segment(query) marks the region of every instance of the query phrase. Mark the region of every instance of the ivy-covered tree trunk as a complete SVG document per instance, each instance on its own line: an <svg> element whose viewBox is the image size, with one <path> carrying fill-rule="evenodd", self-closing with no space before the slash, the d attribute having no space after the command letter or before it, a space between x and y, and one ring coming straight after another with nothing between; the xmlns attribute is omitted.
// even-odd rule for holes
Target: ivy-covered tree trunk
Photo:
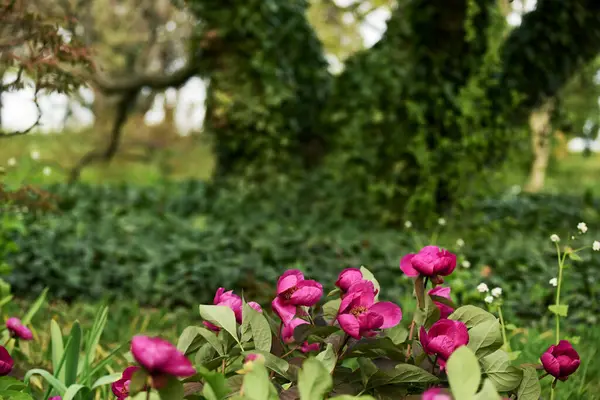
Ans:
<svg viewBox="0 0 600 400"><path fill-rule="evenodd" d="M319 165L331 172L329 176L365 199L390 211L389 218L396 219L403 211L429 213L446 209L468 194L475 175L507 158L508 148L524 138L515 134L526 124L529 113L545 98L552 97L576 70L600 51L600 3L593 0L538 0L536 9L523 18L523 23L506 37L505 22L497 0L400 0L389 21L385 35L375 46L350 58L343 73L335 77L328 73L321 45L305 16L307 4L306 0L189 0L190 7L201 24L199 30L202 70L210 80L206 126L215 139L218 177L263 177L272 174L289 174Z"/></svg>

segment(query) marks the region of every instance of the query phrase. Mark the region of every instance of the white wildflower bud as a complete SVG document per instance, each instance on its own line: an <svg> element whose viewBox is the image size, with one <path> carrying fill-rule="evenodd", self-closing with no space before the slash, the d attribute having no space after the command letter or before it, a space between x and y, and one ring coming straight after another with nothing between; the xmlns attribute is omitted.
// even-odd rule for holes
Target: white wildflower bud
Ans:
<svg viewBox="0 0 600 400"><path fill-rule="evenodd" d="M498 287L496 287L491 290L491 292L492 296L496 297L500 297L502 293L502 288Z"/></svg>
<svg viewBox="0 0 600 400"><path fill-rule="evenodd" d="M559 236L555 234L553 234L550 236L550 240L555 243L559 242L560 240Z"/></svg>
<svg viewBox="0 0 600 400"><path fill-rule="evenodd" d="M494 298L493 296L486 296L484 300L486 302L491 304L493 302Z"/></svg>
<svg viewBox="0 0 600 400"><path fill-rule="evenodd" d="M586 224L587 223L581 222L577 225L577 229L583 234L587 232L588 228Z"/></svg>
<svg viewBox="0 0 600 400"><path fill-rule="evenodd" d="M488 286L484 283L480 283L477 287L477 289L480 293L484 293L489 291L489 290Z"/></svg>
<svg viewBox="0 0 600 400"><path fill-rule="evenodd" d="M553 278L549 280L550 285L551 285L555 287L556 287L558 283L557 278Z"/></svg>

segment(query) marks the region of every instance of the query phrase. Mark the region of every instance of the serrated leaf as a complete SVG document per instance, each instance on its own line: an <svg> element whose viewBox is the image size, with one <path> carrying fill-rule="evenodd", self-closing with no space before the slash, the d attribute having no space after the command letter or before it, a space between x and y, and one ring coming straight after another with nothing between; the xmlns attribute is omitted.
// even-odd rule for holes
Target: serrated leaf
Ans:
<svg viewBox="0 0 600 400"><path fill-rule="evenodd" d="M560 304L562 305L552 305L548 306L548 310L554 314L563 317L567 317L568 315L568 310L569 306L568 305L564 305Z"/></svg>
<svg viewBox="0 0 600 400"><path fill-rule="evenodd" d="M535 369L531 367L524 367L523 370L523 378L519 386L517 393L517 398L520 400L539 400L541 393L541 388L539 380L537 373Z"/></svg>
<svg viewBox="0 0 600 400"><path fill-rule="evenodd" d="M497 350L497 351L481 359L481 365L484 372L494 385L497 390L501 392L507 392L516 389L520 384L523 377L523 371L511 365L509 356L504 350Z"/></svg>
<svg viewBox="0 0 600 400"><path fill-rule="evenodd" d="M477 392L481 378L481 372L478 360L472 350L465 346L462 346L455 350L448 359L446 366L446 370L451 390L454 398L459 399L471 399Z"/></svg>

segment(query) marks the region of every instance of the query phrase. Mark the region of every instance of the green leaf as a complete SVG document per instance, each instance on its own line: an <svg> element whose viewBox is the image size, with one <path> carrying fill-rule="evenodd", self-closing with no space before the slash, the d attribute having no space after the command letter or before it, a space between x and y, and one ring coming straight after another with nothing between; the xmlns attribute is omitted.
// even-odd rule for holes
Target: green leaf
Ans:
<svg viewBox="0 0 600 400"><path fill-rule="evenodd" d="M216 371L210 371L204 367L200 367L196 369L200 375L204 378L205 384L202 392L204 397L209 400L219 400L223 399L227 397L231 391L227 383L227 381L224 375Z"/></svg>
<svg viewBox="0 0 600 400"><path fill-rule="evenodd" d="M170 377L165 385L159 388L158 390L161 400L182 400L184 397L184 390L182 382L177 379L173 377Z"/></svg>
<svg viewBox="0 0 600 400"><path fill-rule="evenodd" d="M223 328L239 343L239 340L237 332L237 327L235 315L232 309L226 306L206 305L200 305L199 307L201 318Z"/></svg>
<svg viewBox="0 0 600 400"><path fill-rule="evenodd" d="M524 367L523 370L523 378L518 388L517 395L518 400L539 400L541 393L541 387L537 372L533 367Z"/></svg>
<svg viewBox="0 0 600 400"><path fill-rule="evenodd" d="M145 388L147 381L148 375L143 369L139 369L134 372L131 378L129 388L130 396L134 396L139 393Z"/></svg>
<svg viewBox="0 0 600 400"><path fill-rule="evenodd" d="M25 374L24 381L27 386L32 375L40 375L44 379L62 396L68 388L64 384L51 374L47 371L42 369L32 369Z"/></svg>
<svg viewBox="0 0 600 400"><path fill-rule="evenodd" d="M65 365L64 369L65 373L65 377L64 384L68 387L77 382L77 377L82 331L78 321L75 321L71 329L69 343L65 351Z"/></svg>
<svg viewBox="0 0 600 400"><path fill-rule="evenodd" d="M189 354L188 350L194 341L198 336L197 327L189 326L184 329L179 338L176 346L178 350L185 354Z"/></svg>
<svg viewBox="0 0 600 400"><path fill-rule="evenodd" d="M384 330L384 334L391 339L394 344L397 345L404 343L408 338L409 333L405 326L399 324L394 327Z"/></svg>
<svg viewBox="0 0 600 400"><path fill-rule="evenodd" d="M323 308L323 317L328 321L332 321L336 319L341 303L341 299L337 299L331 300L324 303Z"/></svg>
<svg viewBox="0 0 600 400"><path fill-rule="evenodd" d="M353 372L359 369L360 367L359 363L358 358L345 358L341 363L342 366L349 369Z"/></svg>
<svg viewBox="0 0 600 400"><path fill-rule="evenodd" d="M51 320L51 325L50 329L51 335L52 365L53 370L56 376L57 371L59 371L59 365L61 360L63 356L64 348L62 333L60 328L58 324L55 320ZM65 382L65 374L64 369L61 369L57 376L61 381Z"/></svg>
<svg viewBox="0 0 600 400"><path fill-rule="evenodd" d="M277 392L270 380L267 369L261 365L254 365L251 371L244 376L243 387L244 398L251 400L261 400L278 399Z"/></svg>
<svg viewBox="0 0 600 400"><path fill-rule="evenodd" d="M460 321L464 323L470 329L486 321L496 320L496 317L492 314L480 308L470 305L460 307L453 312L448 318L448 319Z"/></svg>
<svg viewBox="0 0 600 400"><path fill-rule="evenodd" d="M257 351L244 352L244 356L251 353L263 355L265 359L265 367L271 370L284 377L288 376L289 365L287 361L277 357L269 352Z"/></svg>
<svg viewBox="0 0 600 400"><path fill-rule="evenodd" d="M365 267L361 266L360 270L364 279L372 282L374 286L377 293L375 297L375 301L378 301L379 296L380 292L380 285L373 274Z"/></svg>
<svg viewBox="0 0 600 400"><path fill-rule="evenodd" d="M249 324L251 329L253 342L254 342L255 349L263 351L270 352L272 344L272 336L270 326L267 320L262 313L258 312L246 303L244 303L243 310L243 320L244 324Z"/></svg>
<svg viewBox="0 0 600 400"><path fill-rule="evenodd" d="M4 376L0 377L0 390L13 390L18 391L23 389L27 386L23 382L13 377L9 376Z"/></svg>
<svg viewBox="0 0 600 400"><path fill-rule="evenodd" d="M554 314L563 317L567 317L568 315L568 310L569 306L567 305L550 305L549 307L548 305L548 310Z"/></svg>
<svg viewBox="0 0 600 400"><path fill-rule="evenodd" d="M309 358L303 363L302 368L298 373L298 388L300 395L300 400L310 400L323 399L326 393L330 391L332 387L333 381L325 366L318 360L314 358Z"/></svg>
<svg viewBox="0 0 600 400"><path fill-rule="evenodd" d="M474 397L474 400L501 400L501 396L498 393L496 388L493 383L490 379L486 379L483 383L481 391Z"/></svg>
<svg viewBox="0 0 600 400"><path fill-rule="evenodd" d="M469 342L467 346L480 358L492 353L499 349L503 344L503 340L500 325L498 321L494 319L495 320L487 320L477 325L469 330Z"/></svg>
<svg viewBox="0 0 600 400"><path fill-rule="evenodd" d="M412 383L433 383L438 382L438 378L430 373L421 368L414 365L402 363L404 364L398 364L393 370L378 370L370 379L368 386L371 388L393 384Z"/></svg>
<svg viewBox="0 0 600 400"><path fill-rule="evenodd" d="M333 371L337 363L337 356L331 343L328 343L326 349L318 354L316 357L316 359L323 363L323 364L330 374Z"/></svg>
<svg viewBox="0 0 600 400"><path fill-rule="evenodd" d="M425 308L421 309L417 307L415 311L415 316L414 318L417 326L424 326L428 328L440 318L440 311L433 301L431 296L427 295L425 298Z"/></svg>
<svg viewBox="0 0 600 400"><path fill-rule="evenodd" d="M327 337L334 333L340 331L340 328L333 326L317 326L309 324L302 324L295 327L293 334L295 343L302 343L307 340L310 336L315 337L322 339Z"/></svg>
<svg viewBox="0 0 600 400"><path fill-rule="evenodd" d="M201 327L190 327L199 335L208 343L215 349L220 356L225 356L225 351L222 343L214 332L208 329Z"/></svg>
<svg viewBox="0 0 600 400"><path fill-rule="evenodd" d="M13 400L33 400L33 398L28 394L27 393L10 390L3 390L1 391L0 392L0 399Z"/></svg>
<svg viewBox="0 0 600 400"><path fill-rule="evenodd" d="M109 384L111 384L120 379L122 375L122 373L112 373L114 374L107 375L99 378L93 383L92 388L93 389Z"/></svg>
<svg viewBox="0 0 600 400"><path fill-rule="evenodd" d="M375 365L371 359L363 357L358 358L358 363L360 367L360 371L362 383L365 389L368 385L370 378L378 372L378 368Z"/></svg>
<svg viewBox="0 0 600 400"><path fill-rule="evenodd" d="M507 392L516 389L520 384L523 377L523 371L511 365L509 356L504 350L498 350L493 353L481 359L481 364L484 372L494 385L497 390L501 392Z"/></svg>
<svg viewBox="0 0 600 400"><path fill-rule="evenodd" d="M461 346L452 353L447 362L446 368L448 379L454 399L471 399L477 392L481 378L481 372L478 360L473 352L467 346Z"/></svg>
<svg viewBox="0 0 600 400"><path fill-rule="evenodd" d="M104 306L99 309L95 317L94 322L90 331L88 337L86 341L85 356L86 363L85 368L86 372L90 367L93 362L94 362L100 340L108 319L108 307Z"/></svg>
<svg viewBox="0 0 600 400"><path fill-rule="evenodd" d="M568 255L571 260L576 261L583 261L583 259L577 254L573 252L569 252Z"/></svg>
<svg viewBox="0 0 600 400"><path fill-rule="evenodd" d="M81 392L82 392L82 396L85 396L85 393L89 393L90 389L82 385L78 384L74 384L70 386L69 386L65 393L62 397L62 400L72 400Z"/></svg>
<svg viewBox="0 0 600 400"><path fill-rule="evenodd" d="M45 288L32 305L26 314L22 319L22 324L25 325L29 324L34 315L37 313L45 301L47 293L48 293L48 288Z"/></svg>

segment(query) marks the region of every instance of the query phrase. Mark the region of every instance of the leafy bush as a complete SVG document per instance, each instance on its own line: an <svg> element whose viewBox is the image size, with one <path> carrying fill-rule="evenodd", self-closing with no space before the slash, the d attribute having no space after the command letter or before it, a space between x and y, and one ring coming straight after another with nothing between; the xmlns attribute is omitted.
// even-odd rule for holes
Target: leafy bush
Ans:
<svg viewBox="0 0 600 400"><path fill-rule="evenodd" d="M410 282L398 275L398 255L414 250L425 240L415 233L428 228L413 220L413 229L386 227L374 222L373 211L363 208L358 198L355 211L349 214L337 207L340 195L330 186L314 191L314 183L285 184L260 190L243 187L216 189L198 182L186 182L158 188L143 188L132 186L56 186L49 189L58 197L57 212L25 213L24 221L28 233L9 232L21 251L8 256L8 263L14 267L10 282L18 296L29 296L49 287L53 296L71 301L78 298L130 297L133 292L140 303L161 306L186 305L210 301L210 293L218 286L237 287L263 304L275 279L284 268L296 267L322 281L333 281L340 267L367 265L380 279L387 299L398 299L411 294ZM580 220L588 222L591 230L580 240L589 241L598 233L592 226L600 226L599 202L590 203L574 197L509 195L496 200L487 200L447 217L449 226L439 227L436 242L458 251L461 261L470 261L471 269L461 268L449 281L461 303L482 302L474 288L483 280L510 293L528 293L524 296L506 298L508 313L542 321L548 305L552 303L552 287L547 283L554 275L555 254L548 235L555 232L566 238ZM565 289L573 311L568 317L591 324L600 308L597 284L600 278L600 262L584 254L582 262L576 262L566 273L579 279ZM459 237L467 244L459 249L455 243Z"/></svg>

